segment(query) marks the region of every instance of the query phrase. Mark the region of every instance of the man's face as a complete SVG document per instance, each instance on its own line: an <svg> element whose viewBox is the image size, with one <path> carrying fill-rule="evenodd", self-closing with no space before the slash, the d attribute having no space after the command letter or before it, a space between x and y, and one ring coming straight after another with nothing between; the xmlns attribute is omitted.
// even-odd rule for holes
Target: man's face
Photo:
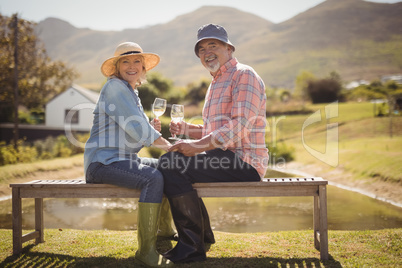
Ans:
<svg viewBox="0 0 402 268"><path fill-rule="evenodd" d="M201 62L207 70L209 70L214 77L219 69L223 65L232 58L232 51L230 46L218 40L214 39L206 39L198 42L198 55L200 58Z"/></svg>

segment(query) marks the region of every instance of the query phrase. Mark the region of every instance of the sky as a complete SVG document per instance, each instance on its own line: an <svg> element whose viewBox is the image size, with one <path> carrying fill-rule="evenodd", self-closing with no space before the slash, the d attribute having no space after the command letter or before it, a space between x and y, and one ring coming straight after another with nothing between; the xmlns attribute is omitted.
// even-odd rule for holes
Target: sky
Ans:
<svg viewBox="0 0 402 268"><path fill-rule="evenodd" d="M110 31L108 30L118 31L129 28L139 28L168 22L180 15L186 14L206 5L215 6L227 6L236 8L240 10L254 14L275 23L280 23L325 1L323 0L208 0L145 0L141 1L135 0L116 0L112 1L98 0L0 0L0 13L4 16L9 16L17 12L21 18L35 22L39 22L47 18L52 17L58 18L66 21L78 28L89 28L93 30ZM401 0L370 0L371 2L392 3L401 2Z"/></svg>

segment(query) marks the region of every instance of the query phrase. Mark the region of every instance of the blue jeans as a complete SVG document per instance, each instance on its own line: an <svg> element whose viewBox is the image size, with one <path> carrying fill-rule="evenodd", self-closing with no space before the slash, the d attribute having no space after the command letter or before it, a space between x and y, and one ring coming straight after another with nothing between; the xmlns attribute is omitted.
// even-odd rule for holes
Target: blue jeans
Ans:
<svg viewBox="0 0 402 268"><path fill-rule="evenodd" d="M175 152L170 152L163 155L159 160L158 170L162 173L165 180L164 187L164 191L167 197L184 194L193 190L192 184L199 182L233 182L256 181L260 181L260 176L256 169L241 159L236 154L229 150L214 149L191 157L184 156L183 154Z"/></svg>
<svg viewBox="0 0 402 268"><path fill-rule="evenodd" d="M158 159L137 157L136 159L114 162L108 165L97 162L91 163L87 169L86 178L87 183L109 184L127 188L140 189L141 191L139 202L154 203L161 203L163 194L164 183L162 174L156 169L158 163Z"/></svg>

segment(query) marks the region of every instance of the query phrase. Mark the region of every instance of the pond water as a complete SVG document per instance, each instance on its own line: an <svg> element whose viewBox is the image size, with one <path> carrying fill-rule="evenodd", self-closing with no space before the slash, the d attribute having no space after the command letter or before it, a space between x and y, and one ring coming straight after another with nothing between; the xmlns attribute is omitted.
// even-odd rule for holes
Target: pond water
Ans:
<svg viewBox="0 0 402 268"><path fill-rule="evenodd" d="M245 232L259 232L289 230L305 230L313 228L313 197L282 197L256 198L205 198L204 201L208 209L213 229L219 231L240 233ZM44 199L44 212L45 228L99 229L118 230L135 230L137 225L137 215L136 211L138 199ZM328 230L370 230L392 228L402 228L402 208L374 199L358 193L341 189L334 186L328 186ZM23 229L34 229L34 199L23 199ZM11 206L11 200L0 201L0 229L12 229Z"/></svg>

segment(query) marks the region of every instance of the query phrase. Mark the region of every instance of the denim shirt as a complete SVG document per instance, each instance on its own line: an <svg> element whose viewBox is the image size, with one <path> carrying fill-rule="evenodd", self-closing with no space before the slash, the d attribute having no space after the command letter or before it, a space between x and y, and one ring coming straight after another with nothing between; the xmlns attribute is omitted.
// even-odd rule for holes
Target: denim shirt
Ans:
<svg viewBox="0 0 402 268"><path fill-rule="evenodd" d="M142 147L151 145L157 139L162 135L152 127L149 122L149 118L145 115L142 105L137 93L126 81L114 77L109 79L103 87L101 91L99 99L94 110L94 116L93 125L90 133L90 137L86 143L84 155L84 167L85 173L90 163L97 162L107 165L116 161L129 160L133 160L137 158L137 154Z"/></svg>

